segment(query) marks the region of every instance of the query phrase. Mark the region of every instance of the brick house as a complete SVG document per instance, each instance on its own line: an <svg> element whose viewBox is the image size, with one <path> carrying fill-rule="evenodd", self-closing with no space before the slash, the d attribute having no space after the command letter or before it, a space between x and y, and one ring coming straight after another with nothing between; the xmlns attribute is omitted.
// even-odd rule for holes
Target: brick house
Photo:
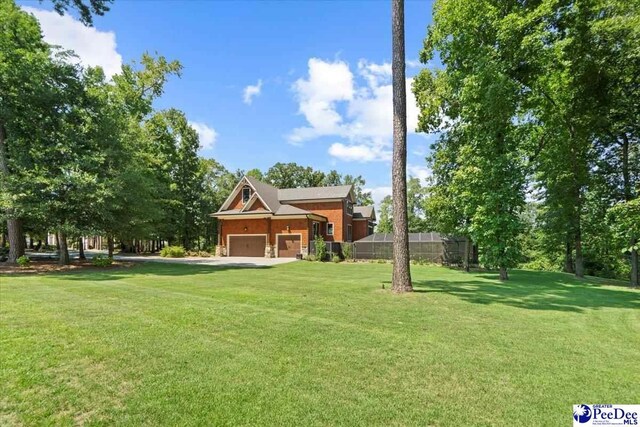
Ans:
<svg viewBox="0 0 640 427"><path fill-rule="evenodd" d="M373 233L375 222L375 212L372 206L354 206L355 199L352 185L302 188L279 189L248 176L244 176L236 186L219 210L211 216L218 218L218 245L216 251L217 255L229 256L278 257L295 257L298 253L307 254L311 243L316 235L321 235L327 242L352 242Z"/></svg>

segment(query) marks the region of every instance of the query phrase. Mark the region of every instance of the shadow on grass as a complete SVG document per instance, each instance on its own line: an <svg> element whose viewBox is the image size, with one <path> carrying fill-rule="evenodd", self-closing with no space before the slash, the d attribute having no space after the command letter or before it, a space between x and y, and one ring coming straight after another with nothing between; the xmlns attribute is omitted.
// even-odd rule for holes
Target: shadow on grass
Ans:
<svg viewBox="0 0 640 427"><path fill-rule="evenodd" d="M589 309L614 308L640 309L640 292L578 280L560 273L519 271L512 271L509 280L503 283L499 281L496 274L486 273L472 273L462 276L460 280L419 280L413 282L414 292L429 293L446 293L476 304L500 304L534 310L551 310L573 312L582 312Z"/></svg>
<svg viewBox="0 0 640 427"><path fill-rule="evenodd" d="M81 281L100 281L117 280L138 275L171 276L186 276L204 274L209 274L217 272L233 270L251 270L258 269L260 270L272 268L272 266L262 266L250 263L243 263L219 265L191 264L168 263L162 262L136 262L131 266L127 266L112 268L91 270L65 271L48 273L50 277L63 278L66 280Z"/></svg>

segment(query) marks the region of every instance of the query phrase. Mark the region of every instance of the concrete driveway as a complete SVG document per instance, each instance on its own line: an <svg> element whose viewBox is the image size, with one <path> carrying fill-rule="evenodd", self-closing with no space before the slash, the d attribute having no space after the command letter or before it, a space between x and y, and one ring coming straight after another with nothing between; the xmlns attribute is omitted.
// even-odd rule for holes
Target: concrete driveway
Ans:
<svg viewBox="0 0 640 427"><path fill-rule="evenodd" d="M262 267L295 262L296 258L270 258L248 257L211 257L207 258L201 257L169 258L164 258L157 255L114 254L114 259L123 261L142 262L153 262L200 265L221 266L248 267ZM44 253L28 252L27 255L34 259L57 259L57 253ZM85 250L85 256L89 259L97 255L106 255L107 251L91 250ZM78 251L69 251L71 259L78 259Z"/></svg>
<svg viewBox="0 0 640 427"><path fill-rule="evenodd" d="M155 255L137 255L119 254L114 256L115 260L142 262L153 262L200 265L221 266L248 267L262 267L295 262L296 258L271 258L249 257L212 257L208 258L198 257L172 258L165 258Z"/></svg>

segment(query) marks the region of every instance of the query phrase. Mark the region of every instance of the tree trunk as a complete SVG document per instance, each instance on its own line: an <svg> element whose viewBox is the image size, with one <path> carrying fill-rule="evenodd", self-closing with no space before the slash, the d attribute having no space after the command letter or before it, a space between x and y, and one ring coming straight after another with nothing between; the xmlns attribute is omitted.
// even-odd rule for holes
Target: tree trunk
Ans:
<svg viewBox="0 0 640 427"><path fill-rule="evenodd" d="M25 244L21 220L14 217L14 213L12 208L8 208L5 213L7 218L7 231L10 248L7 263L15 263L19 257L23 256L25 252ZM8 165L8 152L6 142L6 129L4 123L0 122L0 184L5 185L9 177L10 173Z"/></svg>
<svg viewBox="0 0 640 427"><path fill-rule="evenodd" d="M42 247L42 240L38 240L38 242L35 248L36 251L40 251Z"/></svg>
<svg viewBox="0 0 640 427"><path fill-rule="evenodd" d="M409 292L413 291L410 273L408 231L406 163L407 159L406 134L406 91L405 66L404 0L392 0L392 75L393 97L393 152L392 175L393 223L394 236L393 247L393 265L392 288L395 293Z"/></svg>
<svg viewBox="0 0 640 427"><path fill-rule="evenodd" d="M575 254L575 273L576 277L583 278L584 276L584 260L582 250L582 246L581 233L579 229L576 234L575 245L576 256Z"/></svg>
<svg viewBox="0 0 640 427"><path fill-rule="evenodd" d="M465 237L465 248L464 253L463 266L465 271L468 272L470 271L470 260L472 244L471 245L471 240L469 237Z"/></svg>
<svg viewBox="0 0 640 427"><path fill-rule="evenodd" d="M569 273L575 273L572 256L573 254L573 249L571 241L567 241L565 247L565 259L563 271Z"/></svg>
<svg viewBox="0 0 640 427"><path fill-rule="evenodd" d="M58 231L57 235L58 237L58 241L60 249L59 250L59 260L58 265L70 265L70 260L66 238L66 234L62 231Z"/></svg>
<svg viewBox="0 0 640 427"><path fill-rule="evenodd" d="M7 262L10 263L15 263L17 260L19 258L25 254L25 241L23 237L22 226L22 221L18 219L14 218L7 219L7 225L9 241L9 252Z"/></svg>
<svg viewBox="0 0 640 427"><path fill-rule="evenodd" d="M108 256L109 258L113 258L114 250L114 240L112 235L110 235L107 237L108 251Z"/></svg>
<svg viewBox="0 0 640 427"><path fill-rule="evenodd" d="M504 267L500 267L499 272L499 277L501 281L507 281L508 279L508 272L506 268Z"/></svg>
<svg viewBox="0 0 640 427"><path fill-rule="evenodd" d="M84 241L82 237L80 237L78 241L79 249L79 259L82 260L86 260L86 257L84 251Z"/></svg>

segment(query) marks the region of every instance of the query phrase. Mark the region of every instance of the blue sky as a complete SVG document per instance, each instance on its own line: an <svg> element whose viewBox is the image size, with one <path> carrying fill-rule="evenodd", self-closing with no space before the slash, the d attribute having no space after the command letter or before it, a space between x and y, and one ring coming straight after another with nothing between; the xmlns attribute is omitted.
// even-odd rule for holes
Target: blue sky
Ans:
<svg viewBox="0 0 640 427"><path fill-rule="evenodd" d="M279 2L221 1L144 1L116 0L105 17L96 17L94 30L85 28L71 18L40 11L49 8L47 2L20 2L40 20L47 41L76 50L83 63L102 66L115 73L120 64L136 60L146 51L179 60L184 68L182 76L169 81L157 108L175 107L183 110L202 135L202 156L215 158L231 170L258 168L264 170L276 162L294 162L326 171L335 169L342 173L362 174L378 200L390 191L390 164L388 160L391 147L390 67L391 51L390 4L385 1L285 1ZM407 78L414 75L421 69L416 60L431 17L432 1L407 1L406 6L406 32ZM409 173L424 178L428 173L424 158L433 137L409 133ZM409 127L415 124L417 112L410 99Z"/></svg>

